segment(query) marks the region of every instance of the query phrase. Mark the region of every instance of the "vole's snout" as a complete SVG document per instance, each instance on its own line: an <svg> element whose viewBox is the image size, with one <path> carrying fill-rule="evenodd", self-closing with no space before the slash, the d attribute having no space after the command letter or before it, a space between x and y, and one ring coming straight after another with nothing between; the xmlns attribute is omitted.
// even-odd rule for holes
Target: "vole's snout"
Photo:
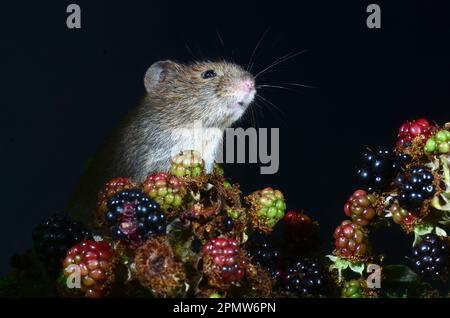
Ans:
<svg viewBox="0 0 450 318"><path fill-rule="evenodd" d="M250 92L255 89L255 85L253 77L247 76L239 83L239 89L243 91Z"/></svg>
<svg viewBox="0 0 450 318"><path fill-rule="evenodd" d="M256 93L254 76L250 75L252 74L246 73L239 77L235 83L235 89L236 95L238 99L238 105L242 106L246 106L250 104L253 100Z"/></svg>

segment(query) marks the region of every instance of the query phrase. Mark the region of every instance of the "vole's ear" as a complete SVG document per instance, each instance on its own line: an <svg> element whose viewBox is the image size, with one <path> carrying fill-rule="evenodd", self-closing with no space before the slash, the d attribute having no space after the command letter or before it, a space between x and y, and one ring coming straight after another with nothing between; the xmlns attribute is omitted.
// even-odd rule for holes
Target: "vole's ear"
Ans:
<svg viewBox="0 0 450 318"><path fill-rule="evenodd" d="M145 87L148 93L153 90L155 86L164 81L171 70L175 69L176 63L169 60L162 61L154 62L146 72L144 79Z"/></svg>

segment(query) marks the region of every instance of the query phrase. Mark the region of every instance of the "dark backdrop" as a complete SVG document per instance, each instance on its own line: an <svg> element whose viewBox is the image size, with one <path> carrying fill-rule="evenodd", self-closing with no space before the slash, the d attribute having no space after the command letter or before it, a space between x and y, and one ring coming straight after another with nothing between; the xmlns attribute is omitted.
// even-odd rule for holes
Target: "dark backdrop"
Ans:
<svg viewBox="0 0 450 318"><path fill-rule="evenodd" d="M156 60L170 58L186 61L206 57L224 57L245 65L262 34L269 29L256 56L255 70L259 70L284 54L309 49L305 53L284 63L262 80L267 83L292 82L313 85L314 89L268 90L262 93L280 108L281 112L269 107L256 108L258 127L281 127L280 169L277 175L259 175L258 165L234 165L226 167L228 175L241 184L245 193L269 185L284 191L289 209L303 209L321 223L323 235L330 244L333 229L343 217L342 205L355 188L353 170L363 146L393 144L398 126L407 119L423 116L442 122L450 120L450 65L448 40L450 36L449 7L434 1L382 3L382 30L370 30L365 26L367 1L240 1L235 2L160 1L74 1L82 7L82 30L68 30L65 26L67 1L33 1L2 4L1 31L1 158L2 179L0 248L1 252L0 273L6 272L9 255L31 247L30 229L41 219L62 208L86 161L117 122L144 94L143 75L147 67ZM412 239L404 238L398 229L375 236L375 244L393 261L401 261ZM251 124L251 116L241 124L245 127Z"/></svg>

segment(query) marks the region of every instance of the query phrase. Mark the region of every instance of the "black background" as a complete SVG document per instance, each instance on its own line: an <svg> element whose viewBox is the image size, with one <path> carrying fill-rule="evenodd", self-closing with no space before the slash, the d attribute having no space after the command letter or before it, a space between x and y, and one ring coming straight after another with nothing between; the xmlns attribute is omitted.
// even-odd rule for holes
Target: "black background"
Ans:
<svg viewBox="0 0 450 318"><path fill-rule="evenodd" d="M381 3L382 29L368 29L366 25L366 1L242 1L179 1L71 1L82 5L82 30L69 30L65 26L67 1L36 1L2 4L0 21L1 39L1 124L0 163L2 178L0 248L1 252L0 273L6 272L10 255L31 246L31 230L42 218L61 210L85 163L117 122L144 95L143 76L147 67L157 60L170 58L182 61L219 57L231 59L245 66L262 34L268 30L256 55L255 71L260 70L281 56L304 49L308 51L280 65L258 83L293 82L311 85L316 88L296 88L294 92L289 90L265 90L260 93L279 107L282 113L270 107L254 108L258 127L279 127L281 136L279 173L275 175L259 175L259 165L227 165L227 173L246 193L269 185L284 191L289 209L301 209L321 223L323 235L332 251L331 235L334 228L344 217L342 205L355 188L353 175L354 167L364 146L393 145L397 128L407 119L426 117L442 123L449 120L450 92L450 7L438 1ZM413 239L404 237L398 229L376 234L373 241L380 252L386 253L388 261L402 261ZM254 124L250 115L239 125L246 127Z"/></svg>

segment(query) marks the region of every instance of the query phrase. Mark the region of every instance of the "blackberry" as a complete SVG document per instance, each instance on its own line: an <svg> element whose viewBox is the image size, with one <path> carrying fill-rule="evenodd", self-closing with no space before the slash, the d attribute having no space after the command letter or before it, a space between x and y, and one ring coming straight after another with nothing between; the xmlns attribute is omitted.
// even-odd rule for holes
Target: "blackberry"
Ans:
<svg viewBox="0 0 450 318"><path fill-rule="evenodd" d="M232 218L228 216L224 217L222 222L225 232L228 232L232 230L234 226L234 222Z"/></svg>
<svg viewBox="0 0 450 318"><path fill-rule="evenodd" d="M368 241L367 234L362 227L355 223L348 220L345 220L336 228L334 233L335 243L336 248L335 252L339 257L346 258L362 257L366 256L367 251L368 247Z"/></svg>
<svg viewBox="0 0 450 318"><path fill-rule="evenodd" d="M105 220L111 231L114 240L122 241L130 246L130 247L145 241L151 236L165 234L166 230L166 219L164 214L160 209L158 204L150 199L146 193L139 189L134 188L121 191L108 201L108 211L105 216Z"/></svg>
<svg viewBox="0 0 450 318"><path fill-rule="evenodd" d="M72 220L64 214L55 214L37 226L33 231L32 238L33 238L34 246L39 256L43 260L48 271L53 274L60 270L61 263L68 249L75 244L88 239L92 239L92 233L84 227L82 223L77 221Z"/></svg>
<svg viewBox="0 0 450 318"><path fill-rule="evenodd" d="M286 206L282 192L268 187L262 190L256 191L249 195L246 199L251 205L249 213L253 227L261 232L270 233L277 222L284 217Z"/></svg>
<svg viewBox="0 0 450 318"><path fill-rule="evenodd" d="M104 219L104 216L108 209L107 202L111 198L120 191L127 189L133 188L134 186L130 179L123 177L117 177L110 180L104 184L98 195L97 205L96 216L101 225Z"/></svg>
<svg viewBox="0 0 450 318"><path fill-rule="evenodd" d="M377 210L376 206L377 202L377 198L375 194L368 194L363 190L356 190L348 200L344 206L344 211L347 216L352 218L358 225L363 226L367 226L370 222L374 220L377 215Z"/></svg>
<svg viewBox="0 0 450 318"><path fill-rule="evenodd" d="M450 131L448 130L440 130L433 136L428 139L424 147L424 150L426 154L445 154L449 152L450 150Z"/></svg>
<svg viewBox="0 0 450 318"><path fill-rule="evenodd" d="M166 173L156 173L147 177L143 184L143 189L148 195L151 199L156 201L160 206L160 207L166 211L174 211L176 212L182 210L183 201L187 191L184 182L174 176L170 175Z"/></svg>
<svg viewBox="0 0 450 318"><path fill-rule="evenodd" d="M239 242L233 239L220 237L211 239L203 246L204 260L204 269L206 276L208 276L212 284L225 284L239 281L244 277L247 264L246 258L239 246Z"/></svg>
<svg viewBox="0 0 450 318"><path fill-rule="evenodd" d="M325 295L327 291L327 281L325 272L326 272L322 265L317 260L305 258L288 267L286 271L286 276L284 280L287 290L293 293L304 297L319 296Z"/></svg>
<svg viewBox="0 0 450 318"><path fill-rule="evenodd" d="M432 279L447 279L449 262L449 255L450 249L447 243L435 234L428 234L423 237L421 241L412 248L410 259L412 267L418 274L425 278Z"/></svg>
<svg viewBox="0 0 450 318"><path fill-rule="evenodd" d="M393 222L400 225L404 228L409 232L412 231L417 218L411 213L402 208L397 204L392 204L392 205L389 210L391 211Z"/></svg>
<svg viewBox="0 0 450 318"><path fill-rule="evenodd" d="M110 279L113 279L113 253L108 243L104 241L98 241L86 240L81 243L76 245L69 249L63 262L64 274L65 277L69 277L78 269L81 276L81 285L79 290L75 289L76 291L89 298L96 298L104 296L106 291L105 287Z"/></svg>
<svg viewBox="0 0 450 318"><path fill-rule="evenodd" d="M388 190L394 178L401 170L405 165L411 161L410 155L402 154L396 157L390 150L384 147L379 147L374 151L368 148L363 154L361 160L356 172L357 178L361 186L370 193L373 192L380 192Z"/></svg>
<svg viewBox="0 0 450 318"><path fill-rule="evenodd" d="M436 130L436 126L432 124L427 120L423 118L419 119L405 122L399 129L398 133L398 137L396 146L397 150L401 150L404 147L409 147L413 143L415 139L417 139L422 142L429 138L434 132Z"/></svg>
<svg viewBox="0 0 450 318"><path fill-rule="evenodd" d="M435 194L436 190L433 184L434 179L433 175L426 167L420 166L414 166L406 173L397 177L395 183L399 188L398 201L401 207L409 211L413 212L419 209L425 200L431 198Z"/></svg>
<svg viewBox="0 0 450 318"><path fill-rule="evenodd" d="M355 279L345 282L342 289L342 297L345 298L360 298L364 297L364 290L362 284L360 280Z"/></svg>
<svg viewBox="0 0 450 318"><path fill-rule="evenodd" d="M180 178L187 177L197 177L204 173L204 162L199 152L194 150L188 150L180 153L173 157L171 160L170 174Z"/></svg>
<svg viewBox="0 0 450 318"><path fill-rule="evenodd" d="M248 249L248 253L251 259L254 264L258 265L267 271L271 276L275 283L279 283L282 275L282 259L281 250L272 245L270 242L251 242Z"/></svg>

